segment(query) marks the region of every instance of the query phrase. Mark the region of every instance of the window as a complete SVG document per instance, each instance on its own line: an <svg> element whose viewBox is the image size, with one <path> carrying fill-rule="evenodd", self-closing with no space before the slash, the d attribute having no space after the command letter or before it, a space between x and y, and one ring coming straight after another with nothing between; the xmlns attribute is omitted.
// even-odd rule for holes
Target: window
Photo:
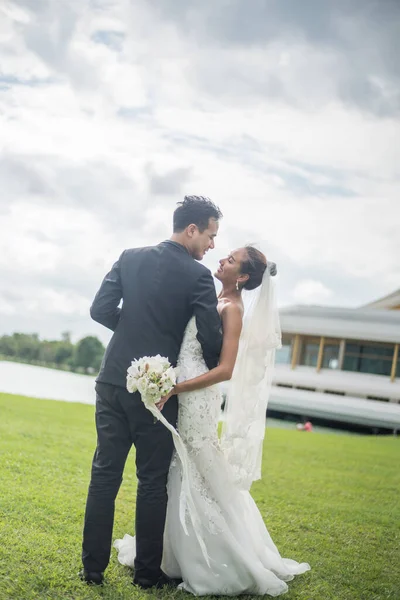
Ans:
<svg viewBox="0 0 400 600"><path fill-rule="evenodd" d="M394 349L394 345L376 344L360 342L346 342L343 370L390 376L393 358Z"/></svg>
<svg viewBox="0 0 400 600"><path fill-rule="evenodd" d="M290 364L291 360L292 350L292 344L293 336L284 334L282 337L282 348L276 350L276 355L275 362L281 364Z"/></svg>
<svg viewBox="0 0 400 600"><path fill-rule="evenodd" d="M320 342L319 338L304 338L301 354L300 361L300 365L316 367L317 365Z"/></svg>
<svg viewBox="0 0 400 600"><path fill-rule="evenodd" d="M339 360L340 342L332 342L330 341L325 343L323 355L322 368L329 369L339 369Z"/></svg>

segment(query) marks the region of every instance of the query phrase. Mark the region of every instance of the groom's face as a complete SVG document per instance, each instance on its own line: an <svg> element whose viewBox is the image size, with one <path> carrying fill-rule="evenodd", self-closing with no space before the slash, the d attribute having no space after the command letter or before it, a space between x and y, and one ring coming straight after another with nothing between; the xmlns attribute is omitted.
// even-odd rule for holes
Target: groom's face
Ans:
<svg viewBox="0 0 400 600"><path fill-rule="evenodd" d="M219 224L215 219L210 219L207 228L201 233L196 226L193 233L190 246L191 254L196 260L202 260L207 252L215 247L215 238L218 232Z"/></svg>

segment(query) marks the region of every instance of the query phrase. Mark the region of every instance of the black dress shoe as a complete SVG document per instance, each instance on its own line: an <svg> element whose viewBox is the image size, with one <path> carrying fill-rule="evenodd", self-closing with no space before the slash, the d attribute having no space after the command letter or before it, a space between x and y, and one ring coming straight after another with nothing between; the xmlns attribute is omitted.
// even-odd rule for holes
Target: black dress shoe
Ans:
<svg viewBox="0 0 400 600"><path fill-rule="evenodd" d="M104 582L104 576L102 572L89 572L83 569L79 572L79 576L81 580L85 582L89 585L102 585Z"/></svg>
<svg viewBox="0 0 400 600"><path fill-rule="evenodd" d="M163 573L156 580L152 580L144 578L133 579L133 584L136 585L142 589L148 589L153 588L160 589L166 586L177 587L183 580L172 579Z"/></svg>

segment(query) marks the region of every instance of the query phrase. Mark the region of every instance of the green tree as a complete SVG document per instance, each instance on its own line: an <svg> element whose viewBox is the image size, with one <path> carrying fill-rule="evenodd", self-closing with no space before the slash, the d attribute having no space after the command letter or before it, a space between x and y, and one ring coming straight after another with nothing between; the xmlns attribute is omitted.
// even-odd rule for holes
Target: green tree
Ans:
<svg viewBox="0 0 400 600"><path fill-rule="evenodd" d="M72 343L68 341L60 341L62 342L57 342L55 350L55 354L54 358L57 365L69 365L72 360L74 351L74 347Z"/></svg>
<svg viewBox="0 0 400 600"><path fill-rule="evenodd" d="M53 366L56 362L56 350L58 342L54 341L44 340L40 342L39 359L42 363L47 363Z"/></svg>
<svg viewBox="0 0 400 600"><path fill-rule="evenodd" d="M75 347L74 358L74 365L77 367L81 367L87 370L91 368L95 370L99 369L105 348L98 338L94 336L87 336L79 341Z"/></svg>
<svg viewBox="0 0 400 600"><path fill-rule="evenodd" d="M17 357L18 353L18 349L16 341L13 335L5 335L0 338L0 354L4 356L11 357Z"/></svg>
<svg viewBox="0 0 400 600"><path fill-rule="evenodd" d="M32 334L14 333L12 337L14 338L16 350L16 356L21 359L26 360L37 360L39 355L40 343L39 338L37 334Z"/></svg>

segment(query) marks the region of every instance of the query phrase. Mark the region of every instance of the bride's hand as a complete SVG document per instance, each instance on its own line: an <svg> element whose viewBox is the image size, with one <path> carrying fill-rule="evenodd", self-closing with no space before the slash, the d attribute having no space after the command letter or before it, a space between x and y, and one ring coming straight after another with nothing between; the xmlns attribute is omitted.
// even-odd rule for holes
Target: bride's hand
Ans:
<svg viewBox="0 0 400 600"><path fill-rule="evenodd" d="M156 406L161 412L164 406L171 396L175 395L175 386L168 394L162 397L158 403L156 403Z"/></svg>

